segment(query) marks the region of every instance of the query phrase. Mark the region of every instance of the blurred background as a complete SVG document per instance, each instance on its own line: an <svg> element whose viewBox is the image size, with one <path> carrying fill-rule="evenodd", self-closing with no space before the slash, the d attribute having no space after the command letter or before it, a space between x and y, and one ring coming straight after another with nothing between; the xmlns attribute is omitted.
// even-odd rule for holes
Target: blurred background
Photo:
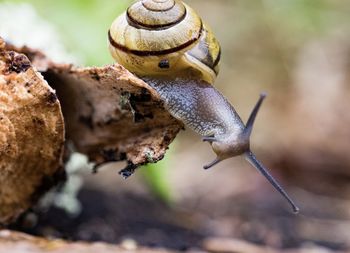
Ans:
<svg viewBox="0 0 350 253"><path fill-rule="evenodd" d="M212 28L222 46L221 71L215 85L232 103L245 122L261 91L266 91L268 96L257 119L252 138L252 150L286 189L301 208L300 215L294 215L289 206L261 175L240 157L227 160L207 172L201 168L215 157L211 148L190 130L182 131L171 146L164 160L158 164L142 168L130 179L124 180L116 173L126 164L120 163L106 165L95 175L91 174L90 166L82 155L75 154L67 167L71 177L59 194L54 194L44 199L36 211L41 215L29 214L17 224L15 228L36 234L78 240L101 240L114 243L129 239L143 245L186 250L203 247L203 241L209 238L237 238L277 248L324 247L333 250L350 249L350 118L348 110L350 103L350 2L345 0L215 0L186 0ZM50 1L39 0L25 1L0 1L0 35L13 43L41 49L56 61L98 66L113 63L107 48L107 32L111 23L132 2L125 0L73 0ZM10 21L10 17L16 17L16 22Z"/></svg>

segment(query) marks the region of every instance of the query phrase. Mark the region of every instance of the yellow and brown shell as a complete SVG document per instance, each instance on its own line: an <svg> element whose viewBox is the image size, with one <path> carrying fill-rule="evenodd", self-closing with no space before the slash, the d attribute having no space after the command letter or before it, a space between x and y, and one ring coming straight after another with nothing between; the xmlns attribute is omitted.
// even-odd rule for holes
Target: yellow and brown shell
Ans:
<svg viewBox="0 0 350 253"><path fill-rule="evenodd" d="M218 66L220 58L220 47L218 42L209 28L202 21L192 8L178 0L141 0L130 6L127 11L115 19L108 33L110 50L116 61L124 66L132 72L140 76L177 75L190 75L199 74L202 79L210 83L214 81L219 70Z"/></svg>

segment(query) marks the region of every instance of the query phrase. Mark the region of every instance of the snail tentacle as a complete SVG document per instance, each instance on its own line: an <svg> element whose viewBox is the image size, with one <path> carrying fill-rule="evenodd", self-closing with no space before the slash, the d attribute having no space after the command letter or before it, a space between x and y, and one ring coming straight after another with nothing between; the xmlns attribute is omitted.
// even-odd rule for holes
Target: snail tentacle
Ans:
<svg viewBox="0 0 350 253"><path fill-rule="evenodd" d="M205 169L205 170L209 169L217 164L222 161L221 159L217 158L215 159L210 163L204 166L203 165L203 169Z"/></svg>
<svg viewBox="0 0 350 253"><path fill-rule="evenodd" d="M218 140L213 136L204 136L203 138L202 136L202 141L205 142L210 142L210 143Z"/></svg>

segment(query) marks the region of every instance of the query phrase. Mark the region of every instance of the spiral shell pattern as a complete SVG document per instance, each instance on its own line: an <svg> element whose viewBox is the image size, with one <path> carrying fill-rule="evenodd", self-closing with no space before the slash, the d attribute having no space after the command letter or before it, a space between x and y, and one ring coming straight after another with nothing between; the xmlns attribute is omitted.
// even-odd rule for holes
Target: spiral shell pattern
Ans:
<svg viewBox="0 0 350 253"><path fill-rule="evenodd" d="M184 5L177 3L173 0L160 1L152 0L146 0L137 3L128 8L127 13L127 17L132 25L145 29L155 30L159 29L160 30L168 28L177 24L181 22L186 16L186 9Z"/></svg>
<svg viewBox="0 0 350 253"><path fill-rule="evenodd" d="M169 70L173 71L191 68L195 69L198 62L206 66L200 66L200 72L207 71L212 71L209 76L216 76L217 72L217 67L220 56L220 46L209 29L202 21L192 8L178 0L142 0L133 4L120 16L114 21L109 32L109 40L111 53L116 60L128 69L133 72L140 75L146 75L169 74ZM214 78L209 77L210 81Z"/></svg>

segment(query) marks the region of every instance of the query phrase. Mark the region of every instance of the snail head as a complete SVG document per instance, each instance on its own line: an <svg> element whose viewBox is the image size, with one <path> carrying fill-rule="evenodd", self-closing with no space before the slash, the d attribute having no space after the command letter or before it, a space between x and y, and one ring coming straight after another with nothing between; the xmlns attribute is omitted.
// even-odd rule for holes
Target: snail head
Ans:
<svg viewBox="0 0 350 253"><path fill-rule="evenodd" d="M214 137L204 137L202 141L207 141L211 143L213 147L213 150L217 153L217 158L209 164L204 166L204 169L208 169L214 166L223 160L236 156L240 155L244 155L247 161L263 175L271 184L289 203L292 207L294 213L298 213L299 209L293 201L279 184L268 171L263 164L259 162L254 154L250 149L250 138L256 117L260 108L262 103L266 97L266 93L262 93L253 109L245 126L239 133L235 135L230 138L230 136L225 140L220 142Z"/></svg>

